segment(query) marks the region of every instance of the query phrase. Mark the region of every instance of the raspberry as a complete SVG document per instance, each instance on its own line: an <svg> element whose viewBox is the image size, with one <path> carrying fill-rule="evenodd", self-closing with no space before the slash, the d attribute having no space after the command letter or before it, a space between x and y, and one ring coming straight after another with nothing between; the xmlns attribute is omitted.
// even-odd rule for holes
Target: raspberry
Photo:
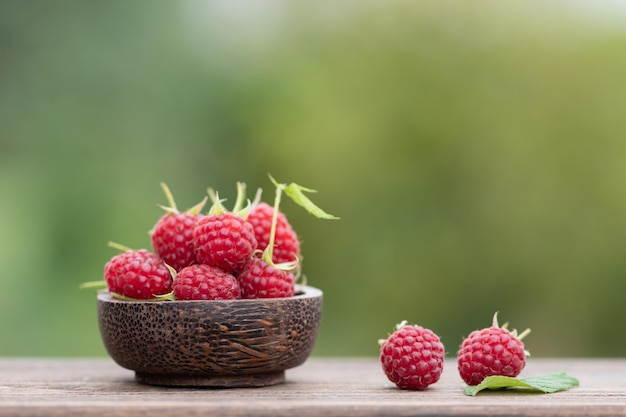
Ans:
<svg viewBox="0 0 626 417"><path fill-rule="evenodd" d="M380 359L384 373L398 388L412 390L422 390L439 380L442 372L445 353L444 347L439 338L433 331L417 325L407 325L405 321L397 325L397 330L381 343L381 350Z"/></svg>
<svg viewBox="0 0 626 417"><path fill-rule="evenodd" d="M300 254L300 243L297 235L289 223L285 215L279 211L277 217L277 221L272 259L274 263L279 263L292 262L298 258ZM274 212L274 208L265 203L259 203L251 208L247 220L253 225L258 249L262 251L265 250L270 240L272 220Z"/></svg>
<svg viewBox="0 0 626 417"><path fill-rule="evenodd" d="M222 213L224 214L208 215L202 218L195 227L193 235L196 252L196 259L198 263L219 267L227 272L232 272L240 268L251 256L257 245L252 225L239 216L231 213Z"/></svg>
<svg viewBox="0 0 626 417"><path fill-rule="evenodd" d="M201 219L200 215L196 215L185 213L169 213L161 217L154 227L151 233L151 238L153 249L158 256L177 271L196 262L196 257L193 238L193 232L199 220Z"/></svg>
<svg viewBox="0 0 626 417"><path fill-rule="evenodd" d="M172 280L170 271L161 259L155 254L144 249L138 250L128 250L115 256L105 264L104 271L104 279L110 292L114 295L136 299L152 299L159 295L170 293L172 288Z"/></svg>
<svg viewBox="0 0 626 417"><path fill-rule="evenodd" d="M240 286L236 278L232 275L216 267L202 264L195 264L182 269L176 274L173 285L174 295L177 300L213 300L236 299L241 298L241 293Z"/></svg>
<svg viewBox="0 0 626 417"><path fill-rule="evenodd" d="M183 213L179 213L170 190L165 183L160 183L171 207L162 207L167 213L158 220L150 233L152 245L155 253L169 265L177 271L196 262L195 249L193 239L193 232L198 222L201 218L200 212L207 200L207 197L197 205Z"/></svg>
<svg viewBox="0 0 626 417"><path fill-rule="evenodd" d="M496 313L493 318L493 323L491 327L473 331L462 343L457 355L458 365L458 370L462 379L469 385L476 385L482 382L484 378L494 375L516 377L521 372L525 365L525 358L528 354L521 339L529 333L529 328L518 336L516 330L509 331L506 324L499 328Z"/></svg>
<svg viewBox="0 0 626 417"><path fill-rule="evenodd" d="M242 298L268 298L289 297L293 296L295 292L294 277L293 273L278 269L270 265L263 260L256 258L252 258L246 262L237 277L241 286L242 294Z"/></svg>

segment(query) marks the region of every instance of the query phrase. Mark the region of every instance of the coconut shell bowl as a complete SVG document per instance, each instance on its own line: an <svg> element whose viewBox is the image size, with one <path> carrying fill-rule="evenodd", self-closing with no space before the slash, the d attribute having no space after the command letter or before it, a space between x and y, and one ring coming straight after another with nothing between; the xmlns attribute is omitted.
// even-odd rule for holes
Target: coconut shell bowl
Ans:
<svg viewBox="0 0 626 417"><path fill-rule="evenodd" d="M274 385L285 381L285 370L301 365L309 357L317 338L322 312L322 290L307 286L297 286L295 296L287 298L201 301L125 301L116 299L106 292L98 293L98 318L101 335L107 352L118 365L133 371L138 382L153 385L198 387L256 387Z"/></svg>

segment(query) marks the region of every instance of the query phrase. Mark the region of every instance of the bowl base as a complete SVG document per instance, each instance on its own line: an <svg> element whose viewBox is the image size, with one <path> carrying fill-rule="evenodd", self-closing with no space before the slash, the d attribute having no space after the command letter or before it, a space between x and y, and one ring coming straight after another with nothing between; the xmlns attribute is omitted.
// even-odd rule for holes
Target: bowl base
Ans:
<svg viewBox="0 0 626 417"><path fill-rule="evenodd" d="M143 384L176 387L196 387L219 388L238 388L261 387L275 385L285 381L285 370L279 371L245 375L200 376L196 375L169 375L149 373L135 372L135 380Z"/></svg>

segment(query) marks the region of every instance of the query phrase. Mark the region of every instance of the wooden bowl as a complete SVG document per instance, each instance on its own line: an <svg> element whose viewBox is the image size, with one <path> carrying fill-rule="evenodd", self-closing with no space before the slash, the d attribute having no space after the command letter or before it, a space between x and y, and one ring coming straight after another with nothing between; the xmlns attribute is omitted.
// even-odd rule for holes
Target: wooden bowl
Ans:
<svg viewBox="0 0 626 417"><path fill-rule="evenodd" d="M285 381L285 370L302 364L309 356L314 346L320 325L322 306L322 290L307 286L297 286L295 296L287 298L211 301L120 301L105 292L98 294L98 318L101 335L106 349L115 362L125 368L135 371L136 380L145 384L173 386L232 387L253 387L273 385Z"/></svg>

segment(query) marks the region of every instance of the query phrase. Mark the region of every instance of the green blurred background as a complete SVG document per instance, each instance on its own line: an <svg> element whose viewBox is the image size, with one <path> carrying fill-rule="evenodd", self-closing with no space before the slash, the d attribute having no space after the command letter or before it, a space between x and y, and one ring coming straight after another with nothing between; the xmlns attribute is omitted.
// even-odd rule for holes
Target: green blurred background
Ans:
<svg viewBox="0 0 626 417"><path fill-rule="evenodd" d="M0 2L0 356L105 356L98 332L94 292L78 290L80 282L101 279L103 264L117 252L107 247L108 239L133 247L148 247L148 231L162 213L156 205L166 203L158 182L167 181L182 209L196 204L210 185L233 203L236 180L264 189L267 201L273 193L267 174L319 190L313 201L342 220L318 221L287 200L282 207L301 237L307 281L325 292L324 320L314 355L378 355L377 341L404 319L436 330L452 356L469 331L489 324L494 311L518 329L533 328L525 344L534 356L624 356L626 273L626 8L617 1L370 1L336 2L240 1L4 1Z"/></svg>

